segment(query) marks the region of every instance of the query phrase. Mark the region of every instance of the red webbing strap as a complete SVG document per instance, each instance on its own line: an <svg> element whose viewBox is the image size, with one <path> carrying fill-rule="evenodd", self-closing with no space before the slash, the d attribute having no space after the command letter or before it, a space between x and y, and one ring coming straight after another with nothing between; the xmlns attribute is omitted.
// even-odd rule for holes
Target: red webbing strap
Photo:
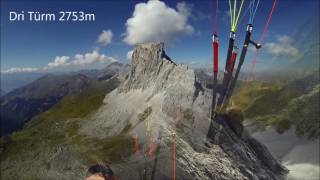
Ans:
<svg viewBox="0 0 320 180"><path fill-rule="evenodd" d="M233 52L231 56L230 67L229 71L230 73L231 76L235 65L235 64L237 56L237 53L235 52Z"/></svg>
<svg viewBox="0 0 320 180"><path fill-rule="evenodd" d="M218 55L219 43L217 42L213 42L213 52L214 50L213 54L213 58L214 56L213 61L214 61L213 64L213 72L216 76L218 72Z"/></svg>

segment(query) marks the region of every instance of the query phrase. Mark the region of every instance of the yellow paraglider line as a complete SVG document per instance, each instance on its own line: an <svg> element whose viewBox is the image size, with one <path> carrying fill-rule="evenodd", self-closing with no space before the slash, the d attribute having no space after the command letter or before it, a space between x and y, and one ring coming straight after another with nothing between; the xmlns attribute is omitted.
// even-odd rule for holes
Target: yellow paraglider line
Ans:
<svg viewBox="0 0 320 180"><path fill-rule="evenodd" d="M241 13L244 0L242 0L239 10L236 20L234 24L234 32L237 28L238 22L239 17Z"/></svg>
<svg viewBox="0 0 320 180"><path fill-rule="evenodd" d="M241 2L238 12L237 11L237 0L234 0L233 6L232 7L231 0L228 1L229 5L230 21L231 27L231 31L234 32L236 31L238 22L242 9L244 1L245 0L241 0Z"/></svg>
<svg viewBox="0 0 320 180"><path fill-rule="evenodd" d="M233 29L234 26L236 14L237 4L237 0L234 0L233 13L233 18L232 27L232 31L234 31L234 27Z"/></svg>
<svg viewBox="0 0 320 180"><path fill-rule="evenodd" d="M229 9L230 15L230 19L231 29L233 25L233 20L232 11L231 0L229 0Z"/></svg>

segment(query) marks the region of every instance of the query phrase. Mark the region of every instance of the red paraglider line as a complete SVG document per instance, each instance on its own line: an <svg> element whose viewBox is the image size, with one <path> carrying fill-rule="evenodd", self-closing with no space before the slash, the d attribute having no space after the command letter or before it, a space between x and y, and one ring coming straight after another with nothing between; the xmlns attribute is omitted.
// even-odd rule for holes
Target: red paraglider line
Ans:
<svg viewBox="0 0 320 180"><path fill-rule="evenodd" d="M137 157L138 159L140 156L141 152L140 148L141 150L138 137L138 134L135 133L133 136L134 146L135 150L135 154Z"/></svg>
<svg viewBox="0 0 320 180"><path fill-rule="evenodd" d="M244 87L244 94L242 95L245 95L248 87L249 81L251 81L253 77L253 74L254 70L257 60L257 58L259 54L259 48L256 52L251 65L248 76L246 80L243 89ZM274 12L276 5L277 0L274 0L273 3L271 11L270 11L268 19L263 31L260 37L259 42L261 44L263 43L266 33L268 29Z"/></svg>

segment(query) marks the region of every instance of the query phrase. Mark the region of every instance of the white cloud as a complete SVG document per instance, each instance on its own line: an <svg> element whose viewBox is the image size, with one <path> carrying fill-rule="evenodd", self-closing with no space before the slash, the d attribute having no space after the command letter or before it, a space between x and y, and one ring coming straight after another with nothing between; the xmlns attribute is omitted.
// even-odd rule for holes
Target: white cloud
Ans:
<svg viewBox="0 0 320 180"><path fill-rule="evenodd" d="M75 58L72 62L72 64L79 65L81 65L92 64L96 62L105 63L118 61L118 60L112 57L109 57L103 54L100 54L97 50L93 50L91 53L87 53L83 55L81 54L77 54L76 53Z"/></svg>
<svg viewBox="0 0 320 180"><path fill-rule="evenodd" d="M100 63L104 64L105 63L110 63L119 61L119 60L113 57L111 57L107 56L103 54L101 55L100 55L99 59L98 59Z"/></svg>
<svg viewBox="0 0 320 180"><path fill-rule="evenodd" d="M293 38L292 38L287 35L281 35L283 36L278 35L277 37L277 41L284 44L292 44L293 42Z"/></svg>
<svg viewBox="0 0 320 180"><path fill-rule="evenodd" d="M38 68L24 67L26 68L11 68L0 72L6 74L14 73L29 72L33 72L38 71Z"/></svg>
<svg viewBox="0 0 320 180"><path fill-rule="evenodd" d="M51 68L62 66L66 66L70 64L69 61L70 57L68 56L63 56L59 57L61 56L56 56L56 57L53 62L50 62L48 63L48 67Z"/></svg>
<svg viewBox="0 0 320 180"><path fill-rule="evenodd" d="M111 43L112 41L113 34L111 30L110 29L108 30L103 30L102 32L98 37L97 42L103 45L106 45Z"/></svg>
<svg viewBox="0 0 320 180"><path fill-rule="evenodd" d="M47 66L36 68L27 67L25 68L11 68L0 72L3 73L11 73L28 72L45 71L52 70L56 68L60 68L65 67L78 69L76 68L83 68L86 64L89 68L97 65L96 63L104 64L119 61L118 59L114 57L110 57L104 54L100 54L97 50L93 50L92 52L83 54L76 54L73 59L68 56L56 56L54 60L51 62L49 62ZM93 66L89 66L89 65L93 65Z"/></svg>
<svg viewBox="0 0 320 180"><path fill-rule="evenodd" d="M136 4L134 9L133 16L127 20L126 25L127 29L125 34L124 41L125 42L132 45L137 43L154 42L152 41L161 42L159 41L166 42L174 40L178 35L185 34L189 35L193 33L194 30L192 26L188 23L188 19L191 15L191 11L185 3L177 3L177 10L169 7L163 2L157 0L153 0L146 3L140 3Z"/></svg>
<svg viewBox="0 0 320 180"><path fill-rule="evenodd" d="M76 54L75 56L75 60L72 61L73 64L83 65L86 64L91 64L98 60L100 57L100 53L99 55L98 51L95 50L91 53L87 53L83 55L81 54Z"/></svg>
<svg viewBox="0 0 320 180"><path fill-rule="evenodd" d="M293 57L299 54L299 53L298 49L293 46L293 39L290 37L286 35L282 35L284 36L277 36L276 41L277 42L274 42L266 43L265 46L267 48L267 52L272 55L279 56L286 56Z"/></svg>
<svg viewBox="0 0 320 180"><path fill-rule="evenodd" d="M128 60L132 60L133 50L131 50L127 52L127 58Z"/></svg>

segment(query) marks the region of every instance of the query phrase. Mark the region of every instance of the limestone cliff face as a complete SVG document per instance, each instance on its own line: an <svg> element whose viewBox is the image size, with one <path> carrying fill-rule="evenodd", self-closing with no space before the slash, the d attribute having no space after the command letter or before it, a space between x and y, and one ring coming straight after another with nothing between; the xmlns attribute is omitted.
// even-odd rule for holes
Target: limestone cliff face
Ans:
<svg viewBox="0 0 320 180"><path fill-rule="evenodd" d="M101 138L122 134L139 137L139 141L145 146L151 138L155 139L157 150L151 159L138 158L133 154L122 163L113 165L116 174L122 179L141 179L142 175L146 179L151 179L152 175L157 179L172 179L173 171L173 144L176 144L176 165L177 179L283 179L286 171L270 154L266 148L239 128L234 128L241 125L227 115L219 115L207 138L210 123L209 118L211 97L210 92L199 83L193 70L184 65L177 65L165 54L164 44L138 44L134 50L131 68L123 83L115 90L107 95L104 100L104 105L81 126L80 133L86 136Z"/></svg>
<svg viewBox="0 0 320 180"><path fill-rule="evenodd" d="M144 89L148 88L152 86L158 92L171 85L183 79L187 78L191 78L189 82L193 82L195 77L192 70L191 70L186 66L177 65L165 54L163 42L158 44L143 44L137 45L134 52L133 51L131 69L127 79L118 90L126 92L133 89Z"/></svg>

